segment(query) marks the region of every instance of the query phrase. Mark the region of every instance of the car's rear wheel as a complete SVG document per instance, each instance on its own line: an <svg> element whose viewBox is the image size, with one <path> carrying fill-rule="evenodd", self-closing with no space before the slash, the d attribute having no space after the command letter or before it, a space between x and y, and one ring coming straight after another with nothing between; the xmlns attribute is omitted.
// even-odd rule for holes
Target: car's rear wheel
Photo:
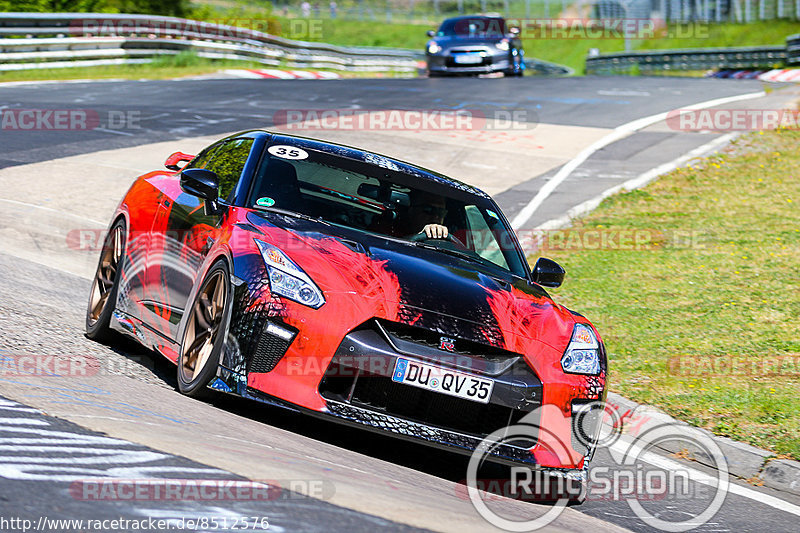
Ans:
<svg viewBox="0 0 800 533"><path fill-rule="evenodd" d="M120 272L126 244L126 225L124 219L119 219L112 227L105 239L90 293L85 323L86 336L90 338L101 342L109 340L113 335L110 325L111 316L114 310L120 281Z"/></svg>
<svg viewBox="0 0 800 533"><path fill-rule="evenodd" d="M183 334L178 362L177 377L179 389L183 394L193 397L204 397L211 393L207 386L215 376L217 366L224 343L227 326L230 314L229 306L230 296L230 277L226 261L222 260L214 264L208 272L191 306Z"/></svg>

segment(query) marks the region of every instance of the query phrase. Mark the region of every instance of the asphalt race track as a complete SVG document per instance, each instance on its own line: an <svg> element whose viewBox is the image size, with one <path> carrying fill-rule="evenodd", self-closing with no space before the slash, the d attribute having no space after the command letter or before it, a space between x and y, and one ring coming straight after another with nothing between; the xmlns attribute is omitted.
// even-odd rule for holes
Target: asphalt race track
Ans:
<svg viewBox="0 0 800 533"><path fill-rule="evenodd" d="M583 151L639 119L705 102L751 95L746 99L718 106L759 109L783 107L798 97L794 88L778 88L761 97L762 83L742 80L601 77L530 79L441 79L264 80L228 79L10 84L0 85L0 110L86 110L99 121L92 129L0 129L0 359L72 355L92 363L90 373L35 376L2 371L0 384L0 516L30 520L42 530L67 529L39 519L162 519L174 526L181 520L216 517L193 530L253 529L256 518L266 518L270 531L492 531L458 488L466 473L465 458L226 396L202 403L176 393L175 370L156 356L125 340L110 348L83 337L84 308L97 255L67 240L74 231L104 229L111 211L135 175L157 168L172 151L193 152L228 132L272 126L276 115L287 110L472 110L489 117L513 116L513 124L464 131L324 130L280 123L277 128L355 145L405 159L478 185L494 195L512 220L549 181L560 176L557 186L517 229L534 229L608 190L690 153L700 154L726 140L720 133L678 131L657 119L588 154L587 160L565 176L561 170ZM734 480L734 486L715 516L694 531L797 531L800 497ZM223 480L269 488L264 499L180 500L92 497L80 492L82 480L93 477L124 479ZM660 531L642 522L623 499L610 497L567 508L549 528L554 531ZM684 497L657 499L643 505L662 520L684 520L699 513L709 501L709 486L697 480L714 472L694 462L680 465L694 476ZM542 516L548 506L502 499L495 508L518 519ZM591 467L612 466L610 452L601 450Z"/></svg>

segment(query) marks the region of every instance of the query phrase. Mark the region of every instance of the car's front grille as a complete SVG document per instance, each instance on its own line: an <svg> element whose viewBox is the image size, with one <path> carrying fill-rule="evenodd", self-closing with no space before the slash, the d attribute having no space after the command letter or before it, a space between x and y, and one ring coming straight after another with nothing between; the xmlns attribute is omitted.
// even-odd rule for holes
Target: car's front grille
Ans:
<svg viewBox="0 0 800 533"><path fill-rule="evenodd" d="M458 339L452 339L461 351L455 355L439 350L432 338L439 339L439 333L395 323L369 321L346 336L333 358L319 387L320 394L328 400L462 434L481 438L501 428L515 424L541 404L541 382L527 366L520 355ZM489 377L494 380L494 390L487 404L393 381L391 377L398 359L406 357L428 361L437 366ZM530 448L535 444L535 440L513 442L516 447ZM496 363L487 363L478 353L504 360Z"/></svg>
<svg viewBox="0 0 800 533"><path fill-rule="evenodd" d="M483 437L499 429L517 423L527 412L496 404L486 404L429 391L416 387L393 382L390 378L363 372L357 378L338 376L326 377L323 383L322 391L323 396L334 400L347 401L349 393L352 392L347 403L357 406L450 430Z"/></svg>

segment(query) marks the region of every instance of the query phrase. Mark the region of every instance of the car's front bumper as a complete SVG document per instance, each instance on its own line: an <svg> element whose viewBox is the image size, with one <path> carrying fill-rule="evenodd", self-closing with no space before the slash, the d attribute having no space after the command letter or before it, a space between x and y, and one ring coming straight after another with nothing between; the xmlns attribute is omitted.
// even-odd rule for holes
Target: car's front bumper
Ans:
<svg viewBox="0 0 800 533"><path fill-rule="evenodd" d="M429 73L446 75L489 74L499 72L509 72L513 70L511 63L507 60L482 65L469 66L465 65L450 65L429 61L427 69Z"/></svg>
<svg viewBox="0 0 800 533"><path fill-rule="evenodd" d="M585 398L575 398L572 411L542 404L546 387L521 355L504 360L496 353L493 361L475 355L447 353L427 343L411 341L397 333L382 329L384 322L372 320L344 336L320 379L317 392L324 403L323 408L312 408L276 396L255 385L251 379L243 379L221 367L220 376L232 392L260 401L334 419L345 424L379 432L464 454L470 454L480 446L486 436L507 427L528 424L532 431L522 437L486 448L488 460L510 464L521 464L570 472L583 467L594 450L577 437L578 430L569 416ZM392 381L392 374L399 358L414 360L493 380L494 386L488 404L455 397ZM248 370L272 375L276 372L264 367L262 359L270 354L254 353ZM552 445L539 442L541 427L556 443L565 453L552 453ZM279 358L289 368L305 359L297 354ZM540 421L541 413L557 414Z"/></svg>
<svg viewBox="0 0 800 533"><path fill-rule="evenodd" d="M483 52L481 63L477 64L462 64L456 63L455 55L447 51L437 54L427 54L427 68L429 72L439 74L484 74L498 72L509 72L515 70L515 65L511 60L509 52L505 51L491 52Z"/></svg>

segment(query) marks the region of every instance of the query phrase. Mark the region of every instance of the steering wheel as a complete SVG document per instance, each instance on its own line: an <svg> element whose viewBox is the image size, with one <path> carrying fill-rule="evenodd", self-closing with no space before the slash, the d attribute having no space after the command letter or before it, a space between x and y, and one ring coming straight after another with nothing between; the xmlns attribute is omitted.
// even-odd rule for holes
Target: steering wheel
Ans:
<svg viewBox="0 0 800 533"><path fill-rule="evenodd" d="M451 233L448 233L448 235L445 239L429 238L424 230L414 235L409 240L413 242L419 242L427 240L445 240L451 242L456 245L468 251L468 247L460 240Z"/></svg>

